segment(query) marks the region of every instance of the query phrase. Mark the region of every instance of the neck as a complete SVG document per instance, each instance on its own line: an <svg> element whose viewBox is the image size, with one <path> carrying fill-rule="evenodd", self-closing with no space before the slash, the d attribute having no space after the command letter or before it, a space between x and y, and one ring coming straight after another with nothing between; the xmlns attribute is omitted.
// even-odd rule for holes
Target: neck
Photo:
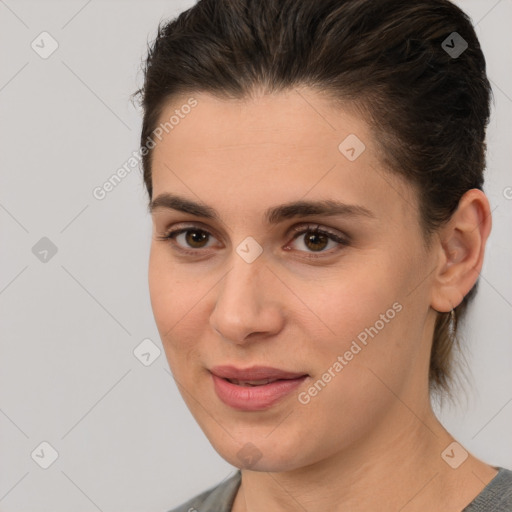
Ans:
<svg viewBox="0 0 512 512"><path fill-rule="evenodd" d="M383 512L400 510L405 512L461 510L471 501L496 474L496 470L471 456L455 470L442 459L441 454L454 440L435 417L429 405L422 414L413 413L401 402L396 406L401 409L395 421L386 421L384 425L377 425L368 438L319 462L287 472L258 472L242 469L242 482L232 508L232 512L256 512L267 510L283 512L302 510L310 512L349 510L353 512L376 510Z"/></svg>

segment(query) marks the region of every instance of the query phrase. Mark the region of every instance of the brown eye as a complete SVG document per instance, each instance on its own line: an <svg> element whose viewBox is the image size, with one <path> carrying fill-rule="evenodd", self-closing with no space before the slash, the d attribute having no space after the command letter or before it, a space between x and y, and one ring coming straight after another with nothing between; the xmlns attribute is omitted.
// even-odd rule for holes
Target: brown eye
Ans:
<svg viewBox="0 0 512 512"><path fill-rule="evenodd" d="M208 241L209 234L203 231L199 230L188 230L184 232L185 236L185 241L188 246L194 248L203 248Z"/></svg>
<svg viewBox="0 0 512 512"><path fill-rule="evenodd" d="M198 253L200 249L207 248L211 238L214 239L210 233L202 229L191 227L173 230L156 239L167 241L165 240L171 240L174 247L178 250L187 252L187 249L196 250ZM193 250L188 252L194 252Z"/></svg>
<svg viewBox="0 0 512 512"><path fill-rule="evenodd" d="M310 232L304 236L305 245L312 251L322 251L327 245L330 239L325 235L321 233Z"/></svg>
<svg viewBox="0 0 512 512"><path fill-rule="evenodd" d="M312 253L332 253L333 250L340 249L348 245L348 240L335 233L319 229L319 227L300 227L294 228L295 234L293 241L294 245L300 242L303 248L297 248L299 252Z"/></svg>

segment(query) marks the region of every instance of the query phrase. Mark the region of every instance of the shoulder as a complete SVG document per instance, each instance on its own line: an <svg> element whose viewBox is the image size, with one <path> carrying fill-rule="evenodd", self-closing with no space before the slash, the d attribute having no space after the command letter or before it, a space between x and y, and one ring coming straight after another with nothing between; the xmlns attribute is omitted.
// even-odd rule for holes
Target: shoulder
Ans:
<svg viewBox="0 0 512 512"><path fill-rule="evenodd" d="M497 474L482 491L462 512L512 512L512 471L500 467Z"/></svg>
<svg viewBox="0 0 512 512"><path fill-rule="evenodd" d="M240 484L241 480L241 473L239 469L232 477L205 491L179 506L168 512L231 512L231 507Z"/></svg>

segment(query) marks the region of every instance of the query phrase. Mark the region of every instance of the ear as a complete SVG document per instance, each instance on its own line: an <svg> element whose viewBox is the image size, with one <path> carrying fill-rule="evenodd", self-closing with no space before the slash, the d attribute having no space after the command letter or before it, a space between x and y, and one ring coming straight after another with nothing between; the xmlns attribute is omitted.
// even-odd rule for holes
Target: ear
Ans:
<svg viewBox="0 0 512 512"><path fill-rule="evenodd" d="M438 252L438 263L433 280L431 306L435 310L441 312L448 312L460 304L465 296L471 289L477 280L483 264L485 245L491 230L492 222L489 202L486 196L481 190L471 189L463 195L456 210L449 221L439 230L436 248Z"/></svg>

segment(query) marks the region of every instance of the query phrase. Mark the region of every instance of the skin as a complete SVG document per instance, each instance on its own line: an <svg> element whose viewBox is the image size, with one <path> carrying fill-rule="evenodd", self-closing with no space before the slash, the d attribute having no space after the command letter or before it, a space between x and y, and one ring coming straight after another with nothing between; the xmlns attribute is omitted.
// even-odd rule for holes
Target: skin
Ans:
<svg viewBox="0 0 512 512"><path fill-rule="evenodd" d="M435 236L428 251L419 222L417 193L410 184L382 167L370 127L348 107L336 107L311 89L303 88L272 95L258 94L242 100L222 100L205 93L193 94L199 104L156 145L153 154L153 199L166 191L210 206L219 212L220 222L160 207L152 211L153 229L149 268L150 301L169 364L186 404L217 452L227 461L242 470L242 482L233 506L233 512L351 510L458 511L468 504L496 474L496 469L470 456L455 470L440 455L453 440L431 410L428 388L428 366L436 311L448 311L457 306L478 278L492 221L486 195L474 189L466 193L451 220ZM301 388L265 411L249 412L230 409L216 396L209 369L225 363L243 368L259 364L310 375ZM262 217L266 208L297 200L334 199L369 209L373 216L311 216L289 219L269 228ZM365 328L372 326L396 302L403 307L327 385L304 406L296 396L318 380ZM303 234L294 239L292 226L317 227L350 237L346 246L325 239L318 247ZM337 147L350 134L355 134L367 147L355 161L349 161ZM264 250L250 265L236 253L237 246L250 235ZM250 442L262 457L250 466L236 454ZM172 240L161 239L169 230L188 226L196 235L196 240L183 234ZM161 113L164 122L187 98L174 98ZM202 244L197 241L197 229L211 233ZM178 248L197 252L181 254Z"/></svg>

